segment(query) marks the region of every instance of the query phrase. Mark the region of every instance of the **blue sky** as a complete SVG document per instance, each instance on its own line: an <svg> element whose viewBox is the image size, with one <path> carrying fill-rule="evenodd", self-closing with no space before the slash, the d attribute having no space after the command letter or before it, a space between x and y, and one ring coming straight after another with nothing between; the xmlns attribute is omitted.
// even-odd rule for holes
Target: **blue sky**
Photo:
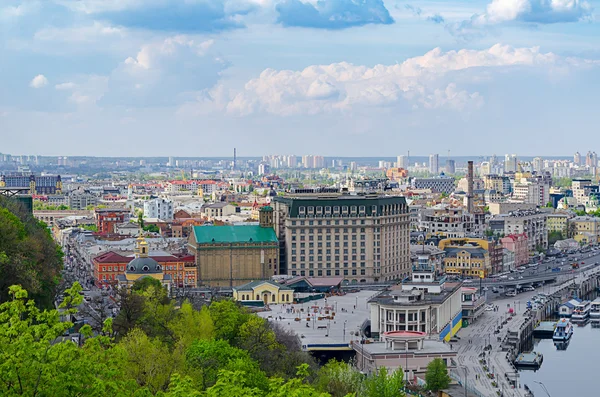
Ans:
<svg viewBox="0 0 600 397"><path fill-rule="evenodd" d="M598 20L599 0L494 0L480 1L318 0L3 0L0 4L0 147L1 153L58 155L203 156L229 155L235 145L239 155L303 153L346 156L392 156L410 151L417 154L450 151L457 155L518 153L524 155L563 155L594 148L600 117L597 107L600 77L600 26Z"/></svg>

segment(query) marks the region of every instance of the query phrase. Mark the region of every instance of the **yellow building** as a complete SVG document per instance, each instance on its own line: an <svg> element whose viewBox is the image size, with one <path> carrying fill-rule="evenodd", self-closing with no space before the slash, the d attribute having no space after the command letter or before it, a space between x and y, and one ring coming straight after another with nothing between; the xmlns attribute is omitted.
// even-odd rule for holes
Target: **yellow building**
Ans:
<svg viewBox="0 0 600 397"><path fill-rule="evenodd" d="M483 278L490 274L492 269L489 252L490 246L490 242L483 239L461 238L463 239L444 239L439 242L439 248L445 252L445 256L443 260L445 273L449 275L458 275L462 277Z"/></svg>
<svg viewBox="0 0 600 397"><path fill-rule="evenodd" d="M556 213L554 214L548 214L547 218L547 222L546 224L548 232L560 232L564 238L567 238L568 226L568 218L569 218L567 214Z"/></svg>
<svg viewBox="0 0 600 397"><path fill-rule="evenodd" d="M293 289L276 283L271 281L261 280L263 281L255 281L233 288L233 299L240 302L257 301L262 301L266 304L273 304L292 303L294 299L293 295L294 293Z"/></svg>
<svg viewBox="0 0 600 397"><path fill-rule="evenodd" d="M163 286L170 290L172 280L170 275L164 273L161 265L155 260L149 257L148 252L148 245L143 236L137 238L136 247L134 251L136 258L128 263L125 269L125 273L117 275L117 279L119 286L129 288L138 280L148 277L160 281Z"/></svg>
<svg viewBox="0 0 600 397"><path fill-rule="evenodd" d="M597 243L600 236L600 218L589 216L578 216L569 220L569 228L572 233L574 238L578 235L588 234L596 237L596 241L589 242L591 243Z"/></svg>

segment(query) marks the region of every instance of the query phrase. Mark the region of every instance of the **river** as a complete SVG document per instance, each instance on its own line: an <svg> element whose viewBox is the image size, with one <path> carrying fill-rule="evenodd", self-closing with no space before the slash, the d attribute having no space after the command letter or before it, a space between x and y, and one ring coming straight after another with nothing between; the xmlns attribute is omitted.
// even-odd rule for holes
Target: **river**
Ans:
<svg viewBox="0 0 600 397"><path fill-rule="evenodd" d="M600 328L588 321L588 323L581 326L575 325L574 333L565 350L558 349L552 339L534 339L534 345L533 350L543 354L543 362L539 370L535 371L527 370L520 370L520 384L528 386L533 392L536 397L544 397L548 396L541 385L535 382L541 382L547 389L550 396L589 397L600 396L600 362L596 360L600 355Z"/></svg>

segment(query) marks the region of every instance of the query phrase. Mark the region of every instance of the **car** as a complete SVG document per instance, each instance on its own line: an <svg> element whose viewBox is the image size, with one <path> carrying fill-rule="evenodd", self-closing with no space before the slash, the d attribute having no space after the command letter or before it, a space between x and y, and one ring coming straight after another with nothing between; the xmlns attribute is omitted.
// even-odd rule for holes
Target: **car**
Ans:
<svg viewBox="0 0 600 397"><path fill-rule="evenodd" d="M483 288L483 291L488 291L489 289L487 286Z"/></svg>
<svg viewBox="0 0 600 397"><path fill-rule="evenodd" d="M518 279L523 279L524 277L523 276L519 276Z"/></svg>
<svg viewBox="0 0 600 397"><path fill-rule="evenodd" d="M499 291L500 290L496 287L492 287L492 292L494 293L498 293Z"/></svg>
<svg viewBox="0 0 600 397"><path fill-rule="evenodd" d="M471 279L466 279L462 282L467 283L471 283L474 281Z"/></svg>
<svg viewBox="0 0 600 397"><path fill-rule="evenodd" d="M515 290L510 290L505 292L505 296L510 297L516 297L517 293Z"/></svg>
<svg viewBox="0 0 600 397"><path fill-rule="evenodd" d="M485 311L492 311L495 309L491 306L487 306L485 309Z"/></svg>
<svg viewBox="0 0 600 397"><path fill-rule="evenodd" d="M516 279L513 277L509 277L508 280L513 281Z"/></svg>

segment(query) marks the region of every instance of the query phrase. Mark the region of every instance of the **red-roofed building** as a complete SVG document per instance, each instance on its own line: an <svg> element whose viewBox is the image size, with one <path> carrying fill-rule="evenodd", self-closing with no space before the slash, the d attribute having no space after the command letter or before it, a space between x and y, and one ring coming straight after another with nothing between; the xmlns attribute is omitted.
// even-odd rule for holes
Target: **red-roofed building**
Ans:
<svg viewBox="0 0 600 397"><path fill-rule="evenodd" d="M167 255L169 256L149 256L161 265L165 275L170 275L174 286L179 287L196 287L197 274L197 270L194 256L185 255L187 256ZM115 252L110 251L101 254L93 258L94 276L96 285L109 284L115 283L118 275L124 274L127 264L136 257L132 256L125 256Z"/></svg>

